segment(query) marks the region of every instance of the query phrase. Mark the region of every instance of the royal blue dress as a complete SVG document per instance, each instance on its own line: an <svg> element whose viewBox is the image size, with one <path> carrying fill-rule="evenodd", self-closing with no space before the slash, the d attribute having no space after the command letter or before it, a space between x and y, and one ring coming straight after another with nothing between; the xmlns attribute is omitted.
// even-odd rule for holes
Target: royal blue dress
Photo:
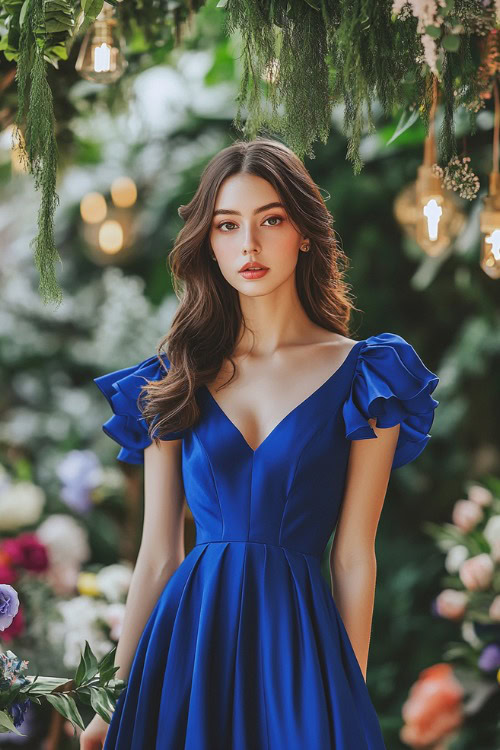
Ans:
<svg viewBox="0 0 500 750"><path fill-rule="evenodd" d="M254 451L204 385L196 392L202 415L195 426L163 439L182 439L182 468L185 496L196 523L196 543L165 585L140 637L125 690L120 694L103 749L107 750L386 750L380 725L344 624L321 570L321 556L339 517L351 440L377 438L367 419L375 417L380 428L402 424L392 467L396 469L416 458L427 444L437 402L431 395L439 379L425 366L411 345L395 333L381 333L355 343L341 366L323 384L285 416ZM155 355L138 364L94 379L114 410L102 429L121 446L117 459L134 464L143 463L143 450L151 442L136 402L145 380L160 380L166 373Z"/></svg>

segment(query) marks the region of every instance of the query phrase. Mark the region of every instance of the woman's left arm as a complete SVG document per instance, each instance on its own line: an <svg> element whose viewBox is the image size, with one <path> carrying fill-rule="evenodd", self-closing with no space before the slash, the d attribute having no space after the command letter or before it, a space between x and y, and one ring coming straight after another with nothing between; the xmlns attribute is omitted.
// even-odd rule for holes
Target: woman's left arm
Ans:
<svg viewBox="0 0 500 750"><path fill-rule="evenodd" d="M377 438L354 440L351 445L341 512L331 549L330 564L333 596L365 679L366 675L372 623L377 569L375 550L375 538L390 476L392 464L401 425L388 428L376 428L376 419L369 419Z"/></svg>

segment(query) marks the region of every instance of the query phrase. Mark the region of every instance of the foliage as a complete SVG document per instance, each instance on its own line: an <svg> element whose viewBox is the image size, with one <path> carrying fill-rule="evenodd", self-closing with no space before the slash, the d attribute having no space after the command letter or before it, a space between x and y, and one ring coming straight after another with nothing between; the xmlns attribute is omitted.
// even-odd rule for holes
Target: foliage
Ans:
<svg viewBox="0 0 500 750"><path fill-rule="evenodd" d="M217 5L226 15L226 31L240 33L243 46L243 70L234 123L247 137L254 138L263 127L281 134L300 157L313 156L312 144L319 138L325 144L330 130L332 105L343 102L345 130L349 137L347 153L357 174L363 166L359 150L362 132L375 132L374 105L379 104L388 116L396 110L417 111L427 127L431 102L429 73L439 78L443 92L444 118L439 140L445 165L456 156L453 116L458 102L468 108L473 118L481 104L480 94L488 91L497 68L481 68L481 40L496 27L495 5L467 0L443 0L432 13L421 4L390 0L275 0L265 4L257 0L220 0ZM53 238L53 216L59 201L56 191L57 152L51 89L47 77L46 62L58 69L60 60L66 61L77 34L85 32L103 8L103 0L0 0L0 26L6 30L0 39L0 49L9 61L16 61L19 101L16 121L18 145L25 154L27 165L42 193L39 217L39 233L33 242L42 298L60 303L63 296L55 278L54 264L59 258ZM146 5L140 0L128 4L112 0L124 39L131 42L137 29L142 31L147 53L173 36L176 44L180 43L185 22L205 4L205 0L185 0L172 4L165 0ZM249 111L245 123L242 110L246 103ZM262 97L267 96L269 108L262 107ZM24 141L20 131L25 126Z"/></svg>
<svg viewBox="0 0 500 750"><path fill-rule="evenodd" d="M1 655L0 692L0 733L11 731L21 734L15 725L11 714L13 706L27 700L40 704L42 698L52 705L58 712L72 723L76 730L76 726L86 729L78 708L77 699L92 708L109 724L117 700L122 690L126 688L126 682L120 679L113 678L120 666L114 666L116 647L112 649L98 662L87 641L85 648L73 679L37 676L33 678L21 674L27 668L27 662L22 662L10 651Z"/></svg>

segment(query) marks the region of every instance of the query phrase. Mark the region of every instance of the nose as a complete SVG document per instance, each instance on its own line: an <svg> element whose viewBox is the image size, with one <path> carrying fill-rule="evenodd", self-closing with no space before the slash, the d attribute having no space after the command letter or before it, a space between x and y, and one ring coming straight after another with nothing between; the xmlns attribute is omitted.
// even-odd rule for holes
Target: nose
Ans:
<svg viewBox="0 0 500 750"><path fill-rule="evenodd" d="M256 241L254 232L251 223L249 223L244 231L243 237L242 254L247 255L250 253L255 252L255 253L259 252L258 244Z"/></svg>

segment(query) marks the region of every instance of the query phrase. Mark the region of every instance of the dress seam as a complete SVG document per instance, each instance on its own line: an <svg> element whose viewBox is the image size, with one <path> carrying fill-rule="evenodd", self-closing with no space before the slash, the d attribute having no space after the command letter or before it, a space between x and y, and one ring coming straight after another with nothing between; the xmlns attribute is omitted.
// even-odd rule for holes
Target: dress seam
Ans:
<svg viewBox="0 0 500 750"><path fill-rule="evenodd" d="M227 542L233 543L256 544L261 544L267 546L271 546L286 550L287 551L307 557L312 557L316 559L321 559L322 555L313 553L309 553L294 549L287 546L267 542L258 540L238 539L220 539L216 540L209 540L197 543L192 548L199 546L210 544L223 544Z"/></svg>
<svg viewBox="0 0 500 750"><path fill-rule="evenodd" d="M210 470L215 490L220 514L221 528L222 526L221 532L222 536L224 533L224 529L225 523L221 505L217 482L215 473L212 464L210 457L200 436L198 432L194 426L191 431L195 434L202 449L206 459L210 467ZM194 519L194 513L193 516Z"/></svg>

